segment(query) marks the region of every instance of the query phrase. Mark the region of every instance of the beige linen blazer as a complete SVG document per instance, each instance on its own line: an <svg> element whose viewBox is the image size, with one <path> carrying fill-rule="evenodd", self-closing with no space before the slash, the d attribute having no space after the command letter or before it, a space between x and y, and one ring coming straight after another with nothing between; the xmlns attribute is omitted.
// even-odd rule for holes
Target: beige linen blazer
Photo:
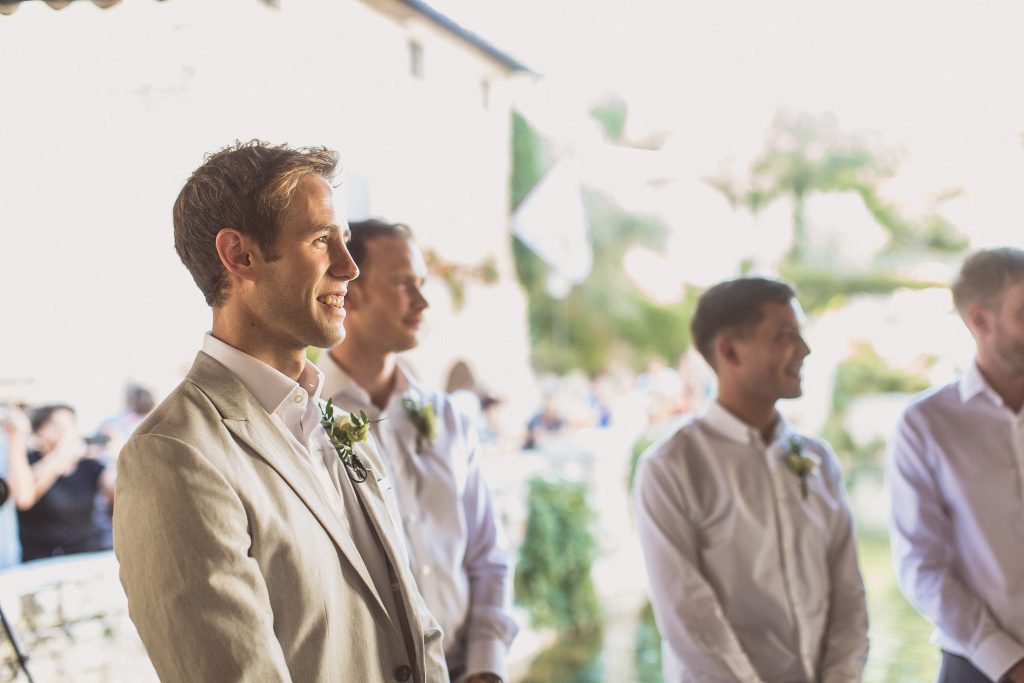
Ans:
<svg viewBox="0 0 1024 683"><path fill-rule="evenodd" d="M354 488L390 562L398 615L388 613L354 544L310 469L272 418L234 374L205 353L199 353L187 377L138 428L119 456L114 526L116 553L132 619L161 680L175 682L271 681L376 683L388 681L447 682L440 628L426 610L410 573L401 534L377 476L384 471L372 445L358 444L357 451L372 474Z"/></svg>

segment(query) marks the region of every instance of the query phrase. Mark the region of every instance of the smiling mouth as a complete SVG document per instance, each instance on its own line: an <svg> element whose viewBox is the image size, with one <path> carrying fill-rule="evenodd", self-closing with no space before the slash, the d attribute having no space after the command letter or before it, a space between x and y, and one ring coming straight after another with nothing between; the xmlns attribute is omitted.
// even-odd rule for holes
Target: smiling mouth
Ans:
<svg viewBox="0 0 1024 683"><path fill-rule="evenodd" d="M331 307L339 309L343 309L344 305L344 296L332 295L325 295L317 298L317 301Z"/></svg>

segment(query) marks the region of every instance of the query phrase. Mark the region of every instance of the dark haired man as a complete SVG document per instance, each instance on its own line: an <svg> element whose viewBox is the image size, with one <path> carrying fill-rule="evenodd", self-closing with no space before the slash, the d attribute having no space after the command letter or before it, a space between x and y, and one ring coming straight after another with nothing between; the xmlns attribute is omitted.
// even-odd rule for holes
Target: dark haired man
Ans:
<svg viewBox="0 0 1024 683"><path fill-rule="evenodd" d="M718 395L705 414L689 421L645 453L636 478L634 501L656 619L663 636L663 665L666 683L729 681L776 683L853 683L860 680L867 653L867 618L863 584L856 560L852 523L836 460L826 444L798 433L776 411L777 400L801 396L801 364L810 351L801 334L802 315L789 285L761 278L745 278L717 284L702 295L691 323L693 341L718 377Z"/></svg>
<svg viewBox="0 0 1024 683"><path fill-rule="evenodd" d="M990 681L1024 682L1024 422L1024 249L998 248L979 251L966 258L952 287L954 304L977 344L975 360L958 380L917 396L903 414L889 449L888 472L892 498L891 515L892 545L900 586L907 598L936 629L936 640L943 653L939 683L984 683Z"/></svg>
<svg viewBox="0 0 1024 683"><path fill-rule="evenodd" d="M492 683L507 679L505 656L517 629L510 613L512 572L502 530L496 519L489 491L480 470L477 430L454 406L449 395L423 387L400 361L397 354L415 348L427 302L421 292L427 268L407 226L374 220L351 224L350 251L360 270L360 278L352 283L347 299L346 338L320 363L325 376L325 394L348 411L364 411L374 422L372 429L396 492L413 568L426 603L445 631L445 653L453 682Z"/></svg>
<svg viewBox="0 0 1024 683"><path fill-rule="evenodd" d="M306 346L331 346L343 337L344 302L348 284L359 273L346 248L347 226L334 210L331 184L338 155L323 148L297 149L254 141L213 153L185 184L174 206L175 248L213 309L213 328L186 379L138 427L120 454L114 517L116 550L131 616L162 681L410 681L438 683L447 679L440 632L415 587L400 531L394 527L390 493L375 449L354 430L328 436L322 424L319 400L323 376L305 357Z"/></svg>

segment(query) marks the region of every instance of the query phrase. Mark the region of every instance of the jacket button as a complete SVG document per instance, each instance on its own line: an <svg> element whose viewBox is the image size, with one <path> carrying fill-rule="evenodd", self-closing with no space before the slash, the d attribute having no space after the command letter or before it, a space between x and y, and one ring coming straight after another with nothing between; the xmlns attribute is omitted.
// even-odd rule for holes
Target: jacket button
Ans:
<svg viewBox="0 0 1024 683"><path fill-rule="evenodd" d="M401 665L395 669L394 674L395 679L400 682L404 682L409 680L411 676L411 668L405 665Z"/></svg>

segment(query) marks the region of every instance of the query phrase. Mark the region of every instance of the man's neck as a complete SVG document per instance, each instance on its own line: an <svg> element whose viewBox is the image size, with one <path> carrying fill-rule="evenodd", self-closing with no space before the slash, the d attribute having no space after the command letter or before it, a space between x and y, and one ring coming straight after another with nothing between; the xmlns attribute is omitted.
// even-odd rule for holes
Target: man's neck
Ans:
<svg viewBox="0 0 1024 683"><path fill-rule="evenodd" d="M253 327L236 320L226 311L222 310L214 313L212 329L213 336L225 343L272 367L297 382L306 364L305 347L282 348L272 343L272 339L267 335L246 333Z"/></svg>
<svg viewBox="0 0 1024 683"><path fill-rule="evenodd" d="M373 352L366 349L360 349L360 345L348 338L341 344L331 349L330 355L352 379L368 393L374 405L382 410L390 399L395 385L397 370L396 354Z"/></svg>
<svg viewBox="0 0 1024 683"><path fill-rule="evenodd" d="M778 419L778 414L773 403L765 405L734 392L728 390L722 391L721 387L717 399L718 403L744 423L758 430L765 444L770 442Z"/></svg>
<svg viewBox="0 0 1024 683"><path fill-rule="evenodd" d="M1014 372L1010 369L1003 370L998 363L979 355L977 359L978 368L987 383L1002 399L1004 404L1014 413L1019 413L1024 405L1024 373Z"/></svg>

